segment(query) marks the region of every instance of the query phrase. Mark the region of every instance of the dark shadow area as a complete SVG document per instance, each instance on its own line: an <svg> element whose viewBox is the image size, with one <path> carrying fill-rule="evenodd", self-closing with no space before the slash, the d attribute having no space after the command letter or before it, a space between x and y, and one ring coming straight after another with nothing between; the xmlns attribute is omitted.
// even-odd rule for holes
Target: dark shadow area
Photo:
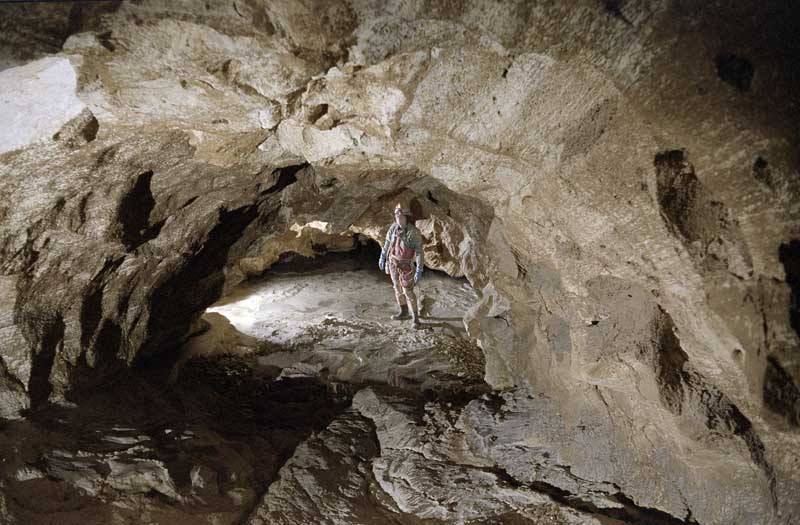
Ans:
<svg viewBox="0 0 800 525"><path fill-rule="evenodd" d="M781 362L774 356L768 356L763 383L763 399L768 408L774 412L783 416L790 425L797 427L800 423L800 389L793 377L790 361ZM781 244L779 248L779 260L783 264L785 275L785 281L790 290L788 313L790 326L800 338L800 240L795 239L787 243ZM798 351L797 347L791 350Z"/></svg>
<svg viewBox="0 0 800 525"><path fill-rule="evenodd" d="M156 237L160 231L161 223L150 228L149 221L150 215L155 205L155 201L150 188L152 178L154 174L152 171L147 171L136 177L130 189L120 201L117 220L120 229L119 233L120 241L124 244L127 251L131 251L145 242Z"/></svg>
<svg viewBox="0 0 800 525"><path fill-rule="evenodd" d="M291 165L277 170L278 177L275 183L269 187L261 191L259 195L263 196L279 192L297 181L296 174L301 170L307 167L309 165L304 163L303 164Z"/></svg>
<svg viewBox="0 0 800 525"><path fill-rule="evenodd" d="M36 406L47 401L52 389L49 378L50 374L58 347L63 344L65 325L63 319L58 315L48 327L40 343L38 351L33 356L29 388L32 406Z"/></svg>
<svg viewBox="0 0 800 525"><path fill-rule="evenodd" d="M228 252L234 243L238 241L242 233L258 216L257 206L252 205L233 210L220 209L217 225L209 232L206 241L197 253L154 294L151 300L152 310L149 319L148 332L151 338L140 354L139 362L161 350L165 347L174 346L186 332L191 319L189 313L200 311L220 297L225 279L221 271L226 261Z"/></svg>
<svg viewBox="0 0 800 525"><path fill-rule="evenodd" d="M769 189L774 190L776 186L776 182L772 174L768 161L759 156L758 156L754 162L752 170L753 177L761 183L768 187Z"/></svg>
<svg viewBox="0 0 800 525"><path fill-rule="evenodd" d="M791 291L791 296L789 308L789 314L790 324L795 331L800 337L800 240L793 240L787 244L781 244L779 248L779 259L783 265L786 276L786 282Z"/></svg>
<svg viewBox="0 0 800 525"><path fill-rule="evenodd" d="M270 274L301 273L313 272L331 264L346 263L354 269L369 269L373 267L378 271L378 261L381 251L381 246L373 240L359 235L354 235L354 248L348 252L328 251L328 247L324 244L312 244L312 248L315 254L314 256L306 256L293 252L287 252L281 255L278 261L262 274L248 281L258 281L269 278Z"/></svg>
<svg viewBox="0 0 800 525"><path fill-rule="evenodd" d="M166 385L161 371L123 371L108 377L103 385L72 392L69 404L42 404L29 412L25 420L5 422L0 435L0 456L15 456L15 463L45 477L28 479L5 478L4 491L12 497L8 510L27 523L35 523L50 510L83 511L108 505L73 482L81 478L89 486L103 487L104 494L119 499L139 496L140 486L153 485L147 496L165 508L184 506L180 498L195 498L198 488L198 467L213 484L213 489L204 491L204 502L191 499L192 505L238 513L243 520L295 449L314 432L321 431L351 403L349 397L312 378L278 380L257 374L242 358L221 356L190 360L176 384ZM70 502L61 502L64 508L44 509L24 503L45 483L53 485L47 489L84 495ZM225 494L253 490L251 501L238 505Z"/></svg>
<svg viewBox="0 0 800 525"><path fill-rule="evenodd" d="M743 57L728 53L721 53L716 55L715 62L718 77L723 81L740 91L749 91L754 74L754 67L751 61Z"/></svg>
<svg viewBox="0 0 800 525"><path fill-rule="evenodd" d="M605 10L609 15L622 21L628 25L633 26L632 22L626 17L622 11L621 6L621 0L602 0L603 6Z"/></svg>
<svg viewBox="0 0 800 525"><path fill-rule="evenodd" d="M791 378L774 357L767 357L767 366L765 371L763 393L764 401L769 408L773 411L784 416L790 425L797 427L800 423L800 391Z"/></svg>

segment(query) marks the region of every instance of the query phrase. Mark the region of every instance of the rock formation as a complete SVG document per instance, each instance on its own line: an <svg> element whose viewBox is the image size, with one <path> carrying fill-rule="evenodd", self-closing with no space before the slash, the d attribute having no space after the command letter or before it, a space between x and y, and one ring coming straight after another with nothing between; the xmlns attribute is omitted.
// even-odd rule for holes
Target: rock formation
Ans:
<svg viewBox="0 0 800 525"><path fill-rule="evenodd" d="M371 0L144 0L126 2L0 5L0 390L1 443L0 512L4 522L121 522L140 518L152 523L616 523L800 523L800 151L799 24L791 2L686 3L677 1ZM390 385L353 384L342 398L314 378L274 381L228 355L189 363L175 384L161 377L201 327L204 310L248 278L260 277L289 252L309 257L381 241L396 201L412 204L425 238L427 266L467 280L479 298L463 318L468 336L484 353L486 391L428 398ZM299 423L298 406L314 415Z"/></svg>

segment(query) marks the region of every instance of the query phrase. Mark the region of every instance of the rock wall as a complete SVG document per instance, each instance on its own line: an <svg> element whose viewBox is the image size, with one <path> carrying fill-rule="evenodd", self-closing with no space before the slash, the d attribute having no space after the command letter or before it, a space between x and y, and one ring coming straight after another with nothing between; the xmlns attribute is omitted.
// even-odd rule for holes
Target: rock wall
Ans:
<svg viewBox="0 0 800 525"><path fill-rule="evenodd" d="M508 394L512 409L544 426L504 429L498 421L477 433L551 449L557 459L546 469L518 466L507 452L486 451L484 457L531 482L548 482L568 492L578 485L613 487L636 505L701 523L789 523L800 518L796 499L800 368L798 345L798 87L797 25L789 1L715 6L662 0L646 2L407 1L267 2L234 0L201 3L152 1L45 7L3 6L0 113L4 123L0 137L0 341L0 415L13 418L32 404L61 399L75 386L103 381L104 373L173 353L202 311L235 283L266 270L282 253L348 249L359 239L381 240L395 201L413 202L420 215L430 265L467 278L483 297L464 321L486 355L486 383ZM579 481L553 483L551 469L568 468ZM529 391L534 401L514 401Z"/></svg>

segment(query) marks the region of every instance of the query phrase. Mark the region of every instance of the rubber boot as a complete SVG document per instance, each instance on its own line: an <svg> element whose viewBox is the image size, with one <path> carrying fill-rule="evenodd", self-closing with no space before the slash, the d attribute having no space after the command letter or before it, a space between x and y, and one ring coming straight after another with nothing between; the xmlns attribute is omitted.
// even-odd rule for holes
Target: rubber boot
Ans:
<svg viewBox="0 0 800 525"><path fill-rule="evenodd" d="M408 306L406 305L401 305L400 308L400 312L391 316L392 321L393 320L398 320L407 319L408 317Z"/></svg>
<svg viewBox="0 0 800 525"><path fill-rule="evenodd" d="M415 328L419 328L421 327L421 323L419 318L419 314L417 308L411 308L413 327Z"/></svg>

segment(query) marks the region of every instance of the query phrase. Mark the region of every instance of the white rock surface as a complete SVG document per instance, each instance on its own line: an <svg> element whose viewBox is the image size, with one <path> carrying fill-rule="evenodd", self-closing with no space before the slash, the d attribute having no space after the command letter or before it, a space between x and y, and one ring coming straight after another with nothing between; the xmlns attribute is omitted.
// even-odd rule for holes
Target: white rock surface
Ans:
<svg viewBox="0 0 800 525"><path fill-rule="evenodd" d="M0 71L0 120L3 124L0 128L0 154L18 149L37 142L48 141L68 122L79 115L86 106L77 96L77 74L70 61L64 57L42 58L26 65L11 68Z"/></svg>

